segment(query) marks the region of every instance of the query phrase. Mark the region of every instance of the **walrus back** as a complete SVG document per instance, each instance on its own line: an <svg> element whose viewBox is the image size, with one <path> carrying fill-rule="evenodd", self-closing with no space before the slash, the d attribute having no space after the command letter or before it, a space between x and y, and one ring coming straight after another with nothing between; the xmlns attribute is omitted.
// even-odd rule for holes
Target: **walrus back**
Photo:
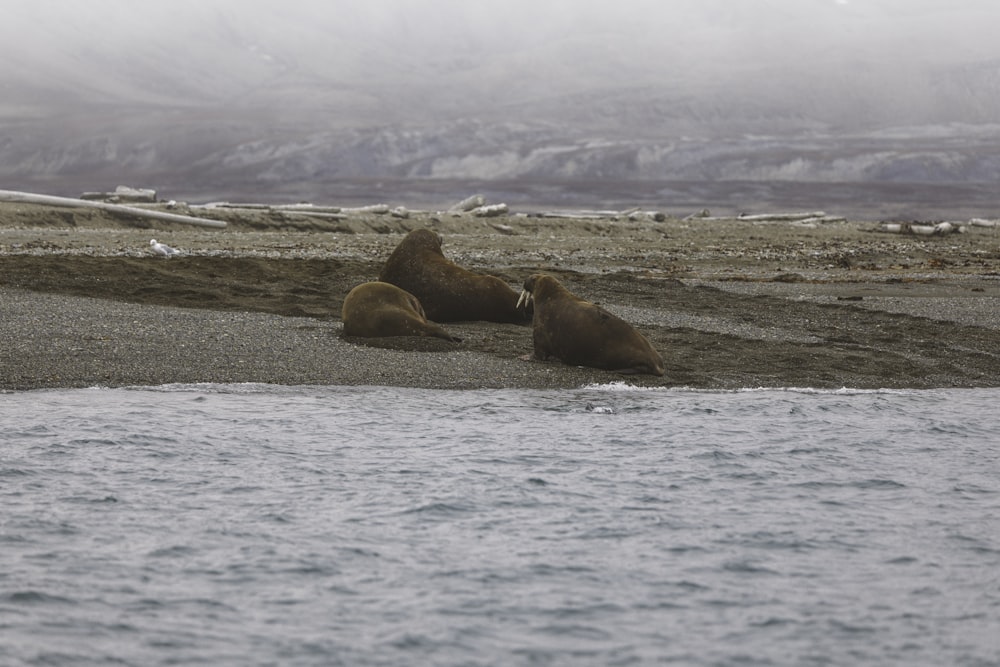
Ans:
<svg viewBox="0 0 1000 667"><path fill-rule="evenodd" d="M454 263L441 253L439 236L429 230L421 229L409 233L394 250L380 271L378 280L400 287L420 300L428 319L439 322L474 321L478 320L508 323L524 323L529 319L525 313L517 309L518 293L498 277L475 273Z"/></svg>
<svg viewBox="0 0 1000 667"><path fill-rule="evenodd" d="M343 335L350 337L369 337L427 336L440 338L455 342L459 341L434 322L428 321L419 300L413 295L397 286L382 282L369 282L356 287L346 296L342 309Z"/></svg>
<svg viewBox="0 0 1000 667"><path fill-rule="evenodd" d="M542 359L555 358L566 364L584 366L630 374L649 374L661 376L665 373L662 358L645 337L627 322L597 305L579 298L567 290L553 277L539 274L527 279L526 290L531 290L534 303L533 343L536 357Z"/></svg>

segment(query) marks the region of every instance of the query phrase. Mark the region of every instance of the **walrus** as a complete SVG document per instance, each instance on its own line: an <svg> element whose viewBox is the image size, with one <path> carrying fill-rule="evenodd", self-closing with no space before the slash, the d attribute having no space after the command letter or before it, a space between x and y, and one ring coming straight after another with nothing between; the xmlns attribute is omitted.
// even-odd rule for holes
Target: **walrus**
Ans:
<svg viewBox="0 0 1000 667"><path fill-rule="evenodd" d="M532 301L534 305L533 330L534 357L543 360L555 358L566 364L584 366L630 374L650 374L660 376L664 375L664 365L661 355L653 349L648 340L628 323L593 303L584 300L571 293L554 277L544 274L533 274L525 282L518 302Z"/></svg>
<svg viewBox="0 0 1000 667"><path fill-rule="evenodd" d="M396 285L417 297L423 306L428 319L438 322L448 322L480 320L504 323L525 323L531 318L527 310L518 308L518 293L502 280L494 276L479 274L458 266L443 255L441 236L429 229L423 228L412 231L397 245L380 271L378 280Z"/></svg>
<svg viewBox="0 0 1000 667"><path fill-rule="evenodd" d="M423 336L440 338L453 342L460 342L458 338L452 336L440 326L428 320L419 300L413 295L394 285L383 282L368 282L354 287L345 298L342 309L343 336L369 337Z"/></svg>

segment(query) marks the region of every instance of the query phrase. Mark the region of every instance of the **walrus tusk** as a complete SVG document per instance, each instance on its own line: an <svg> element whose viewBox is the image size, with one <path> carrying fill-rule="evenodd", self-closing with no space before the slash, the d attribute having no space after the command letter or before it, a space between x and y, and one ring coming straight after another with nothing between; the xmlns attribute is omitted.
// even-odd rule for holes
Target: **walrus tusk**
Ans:
<svg viewBox="0 0 1000 667"><path fill-rule="evenodd" d="M520 294L515 308L520 309L530 303L531 299L531 293L524 289L523 288Z"/></svg>

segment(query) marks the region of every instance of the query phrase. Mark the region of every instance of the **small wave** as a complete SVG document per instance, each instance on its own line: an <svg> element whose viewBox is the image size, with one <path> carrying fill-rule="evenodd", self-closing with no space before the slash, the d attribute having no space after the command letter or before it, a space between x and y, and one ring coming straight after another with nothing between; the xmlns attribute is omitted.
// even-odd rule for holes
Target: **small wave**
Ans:
<svg viewBox="0 0 1000 667"><path fill-rule="evenodd" d="M16 591L6 595L3 599L10 603L15 604L76 604L76 601L66 597L54 595L38 591L29 590L27 591Z"/></svg>
<svg viewBox="0 0 1000 667"><path fill-rule="evenodd" d="M853 624L834 619L828 622L834 629L846 634L852 635L855 634L873 634L878 630L872 626L865 626Z"/></svg>
<svg viewBox="0 0 1000 667"><path fill-rule="evenodd" d="M722 567L723 571L739 574L768 575L779 575L778 571L744 560L725 562Z"/></svg>
<svg viewBox="0 0 1000 667"><path fill-rule="evenodd" d="M893 480L872 478L872 479L843 481L834 481L814 480L793 484L793 486L810 489L833 488L883 489L902 489L907 488L905 484Z"/></svg>
<svg viewBox="0 0 1000 667"><path fill-rule="evenodd" d="M475 507L465 504L459 504L440 502L433 502L422 505L401 511L399 514L410 514L433 515L448 516L473 511Z"/></svg>
<svg viewBox="0 0 1000 667"><path fill-rule="evenodd" d="M596 641L608 641L614 637L613 633L598 627L576 623L562 623L558 624L551 624L539 627L537 630L540 634L566 639Z"/></svg>
<svg viewBox="0 0 1000 667"><path fill-rule="evenodd" d="M750 621L749 626L757 628L769 628L782 627L792 625L797 625L800 621L790 618L770 617L761 621Z"/></svg>
<svg viewBox="0 0 1000 667"><path fill-rule="evenodd" d="M198 551L192 547L184 545L175 545L173 546L158 548L153 550L148 553L148 558L162 558L187 557L195 554Z"/></svg>
<svg viewBox="0 0 1000 667"><path fill-rule="evenodd" d="M246 394L250 395L257 394L279 394L298 389L290 386L248 382L249 383L174 383L146 386L137 385L122 388L127 391L174 393L182 393L197 392L217 394L235 394L239 395Z"/></svg>
<svg viewBox="0 0 1000 667"><path fill-rule="evenodd" d="M616 381L608 383L600 383L585 385L580 389L591 391L622 392L657 392L668 391L670 388L656 387L646 387L634 385L623 381Z"/></svg>
<svg viewBox="0 0 1000 667"><path fill-rule="evenodd" d="M907 565L916 564L919 562L917 558L912 556L901 556L892 558L885 561L886 564L891 565Z"/></svg>
<svg viewBox="0 0 1000 667"><path fill-rule="evenodd" d="M864 395L896 395L900 396L913 395L917 390L907 390L883 388L870 389L843 387L838 389L803 387L751 387L732 390L731 393L785 393L815 395L849 396ZM721 393L727 393L724 389Z"/></svg>
<svg viewBox="0 0 1000 667"><path fill-rule="evenodd" d="M634 387L633 390L648 391L723 395L746 394L783 393L814 395L849 396L864 395L877 395L910 396L933 390L903 389L880 388L872 389L842 387L837 389L808 387L769 387L765 386L736 388L732 389L708 389L699 387L683 386L675 387ZM586 388L595 389L604 385L593 385Z"/></svg>

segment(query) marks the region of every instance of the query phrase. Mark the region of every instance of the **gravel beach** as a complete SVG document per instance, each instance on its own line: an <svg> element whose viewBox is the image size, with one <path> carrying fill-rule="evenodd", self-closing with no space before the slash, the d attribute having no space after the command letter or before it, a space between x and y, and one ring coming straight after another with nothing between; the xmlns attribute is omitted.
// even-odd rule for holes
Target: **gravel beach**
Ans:
<svg viewBox="0 0 1000 667"><path fill-rule="evenodd" d="M301 210L284 207L180 207L185 214L227 221L225 229L207 228L96 211L3 202L0 213L0 390L211 382L406 386L436 388L566 388L620 381L643 386L685 386L708 389L755 387L879 388L1000 387L1000 230L968 225L965 233L922 235L885 233L878 223L827 218L808 220L683 218L649 214L550 216L520 213L484 218L467 213ZM631 376L531 359L531 327L474 322L445 325L462 343L409 338L354 340L341 338L340 306L350 288L375 277L390 252L409 230L427 226L442 234L445 256L466 268L498 276L516 288L533 272L552 273L577 295L600 304L635 325L665 357L665 377ZM150 253L151 237L183 251L169 260Z"/></svg>

